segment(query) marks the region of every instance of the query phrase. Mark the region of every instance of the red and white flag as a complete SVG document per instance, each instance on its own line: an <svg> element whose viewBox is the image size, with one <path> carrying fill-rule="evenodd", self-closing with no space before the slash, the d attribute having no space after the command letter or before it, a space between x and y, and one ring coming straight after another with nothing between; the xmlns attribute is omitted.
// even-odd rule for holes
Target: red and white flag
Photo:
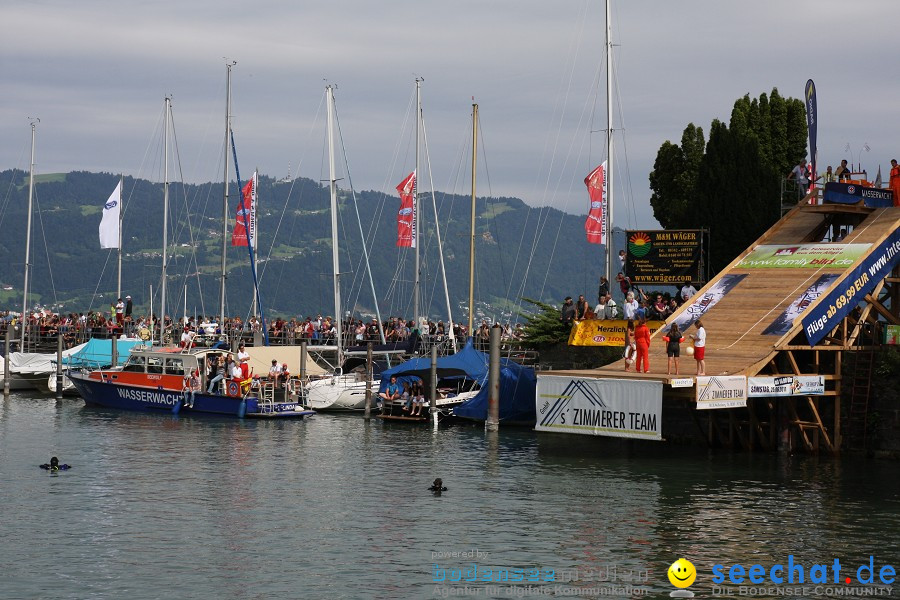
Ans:
<svg viewBox="0 0 900 600"><path fill-rule="evenodd" d="M416 227L414 194L415 190L416 174L414 170L396 188L400 195L401 203L397 218L398 234L396 246L400 247L416 247Z"/></svg>
<svg viewBox="0 0 900 600"><path fill-rule="evenodd" d="M587 187L590 198L590 209L585 224L588 243L606 244L606 229L608 209L607 183L606 170L608 162L604 161L585 178L584 182Z"/></svg>
<svg viewBox="0 0 900 600"><path fill-rule="evenodd" d="M242 191L242 197L237 207L236 214L236 221L232 237L232 246L247 246L249 239L256 249L256 208L258 177L258 172L254 172L253 176L244 187Z"/></svg>

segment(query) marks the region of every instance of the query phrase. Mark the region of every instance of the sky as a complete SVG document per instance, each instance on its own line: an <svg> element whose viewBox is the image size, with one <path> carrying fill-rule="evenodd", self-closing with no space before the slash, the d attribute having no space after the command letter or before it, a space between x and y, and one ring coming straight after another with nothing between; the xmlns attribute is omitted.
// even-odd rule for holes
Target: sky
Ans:
<svg viewBox="0 0 900 600"><path fill-rule="evenodd" d="M221 181L225 110L225 59L232 60L232 122L243 178L256 166L265 175L328 178L324 154L324 86L334 84L341 133L354 189L390 191L414 167L411 107L415 78L419 76L432 176L436 190L468 194L472 98L479 104L480 132L478 195L519 197L532 206L550 205L570 213L587 214L588 200L582 179L605 158L605 4L604 0L305 1L161 0L156 2L40 0L3 4L4 35L0 37L0 169L28 168L31 136L29 117L37 117L36 174L73 171L110 172L160 180L157 153L164 97L171 94L182 176L186 182ZM802 98L806 79L813 78L818 91L820 165L861 162L873 177L880 164L886 180L891 158L899 157L900 2L893 0L753 0L613 0L615 226L627 228L655 228L647 179L659 147L666 139L678 142L689 121L707 130L714 117L727 121L734 101L745 94L755 97L777 86L781 95Z"/></svg>

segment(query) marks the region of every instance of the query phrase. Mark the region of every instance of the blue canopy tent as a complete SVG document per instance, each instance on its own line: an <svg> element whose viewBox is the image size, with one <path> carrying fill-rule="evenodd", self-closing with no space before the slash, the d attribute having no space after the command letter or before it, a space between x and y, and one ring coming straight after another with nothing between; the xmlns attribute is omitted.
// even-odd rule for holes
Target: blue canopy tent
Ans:
<svg viewBox="0 0 900 600"><path fill-rule="evenodd" d="M467 379L476 383L482 388L475 397L453 409L453 415L476 420L486 420L487 411L489 355L475 349L471 337L465 347L455 354L438 358L437 363L437 374L439 379ZM522 366L508 359L501 359L500 421L536 423L535 403L536 378L533 369ZM379 392L386 390L392 376L397 376L399 381L409 381L415 377L421 378L425 382L426 390L430 382L431 358L417 358L383 371Z"/></svg>

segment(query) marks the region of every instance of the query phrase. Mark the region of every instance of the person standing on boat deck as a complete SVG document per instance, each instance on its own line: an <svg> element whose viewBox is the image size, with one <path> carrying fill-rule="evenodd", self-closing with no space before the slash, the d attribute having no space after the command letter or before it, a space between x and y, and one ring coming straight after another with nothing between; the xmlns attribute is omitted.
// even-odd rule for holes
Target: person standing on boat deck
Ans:
<svg viewBox="0 0 900 600"><path fill-rule="evenodd" d="M848 167L847 160L843 159L840 165L835 171L835 175L838 181L844 181L850 179L850 168Z"/></svg>
<svg viewBox="0 0 900 600"><path fill-rule="evenodd" d="M200 382L199 371L195 369L184 376L183 391L183 397L184 405L193 409L196 392L200 390Z"/></svg>
<svg viewBox="0 0 900 600"><path fill-rule="evenodd" d="M893 192L893 206L900 206L900 166L895 158L891 160L890 183L890 187Z"/></svg>
<svg viewBox="0 0 900 600"><path fill-rule="evenodd" d="M240 343L238 348L237 359L238 364L241 368L242 372L242 378L245 379L249 376L249 372L250 368L249 364L250 356L246 351L244 343Z"/></svg>
<svg viewBox="0 0 900 600"><path fill-rule="evenodd" d="M242 380L242 372L239 365L234 361L234 357L229 354L227 361L228 372L231 378L239 381Z"/></svg>
<svg viewBox="0 0 900 600"><path fill-rule="evenodd" d="M639 320L634 333L636 349L636 357L635 368L636 372L641 372L641 367L643 363L643 373L649 373L649 358L650 332L646 323L646 319L642 316Z"/></svg>
<svg viewBox="0 0 900 600"><path fill-rule="evenodd" d="M215 367L215 376L210 379L208 387L208 393L213 395L216 385L225 378L226 370L226 363L224 355L219 355Z"/></svg>
<svg viewBox="0 0 900 600"><path fill-rule="evenodd" d="M696 334L690 334L690 338L694 339L694 357L697 363L697 370L696 375L701 376L705 376L705 359L706 331L702 324L701 320L698 319L695 324L697 330Z"/></svg>

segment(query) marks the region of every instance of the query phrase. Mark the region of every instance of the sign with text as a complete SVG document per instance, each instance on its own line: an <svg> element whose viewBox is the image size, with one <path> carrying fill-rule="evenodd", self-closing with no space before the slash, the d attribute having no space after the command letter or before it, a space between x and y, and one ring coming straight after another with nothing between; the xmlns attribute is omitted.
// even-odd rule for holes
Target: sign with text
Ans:
<svg viewBox="0 0 900 600"><path fill-rule="evenodd" d="M537 379L536 409L538 415L535 430L557 432L661 441L662 383L657 381L642 381L618 379L602 379L539 375Z"/></svg>
<svg viewBox="0 0 900 600"><path fill-rule="evenodd" d="M695 281L702 281L701 266L702 230L642 230L640 231L627 231L626 274L633 284L683 284L686 280Z"/></svg>
<svg viewBox="0 0 900 600"><path fill-rule="evenodd" d="M806 336L810 346L816 345L846 317L882 279L888 276L900 258L900 229L897 229L880 244L854 269L846 274L832 289L828 294L821 298L803 315L802 322Z"/></svg>
<svg viewBox="0 0 900 600"><path fill-rule="evenodd" d="M579 346L616 346L624 348L627 320L583 320L574 324L570 333L568 345ZM665 321L647 321L647 325L650 330L651 335L664 325Z"/></svg>
<svg viewBox="0 0 900 600"><path fill-rule="evenodd" d="M856 204L863 200L865 206L874 208L881 207L894 207L893 191L889 189L882 189L855 184L851 184L840 182L826 182L823 196L823 203Z"/></svg>
<svg viewBox="0 0 900 600"><path fill-rule="evenodd" d="M763 377L748 377L748 397L773 397L803 395L824 395L825 389L824 376L789 376Z"/></svg>
<svg viewBox="0 0 900 600"><path fill-rule="evenodd" d="M713 376L711 377L696 377L696 391L697 409L720 409L740 407L746 406L747 394L747 376Z"/></svg>
<svg viewBox="0 0 900 600"><path fill-rule="evenodd" d="M807 268L844 269L850 267L864 254L871 244L812 243L814 244L782 245L758 245L736 265L736 269L775 268Z"/></svg>

